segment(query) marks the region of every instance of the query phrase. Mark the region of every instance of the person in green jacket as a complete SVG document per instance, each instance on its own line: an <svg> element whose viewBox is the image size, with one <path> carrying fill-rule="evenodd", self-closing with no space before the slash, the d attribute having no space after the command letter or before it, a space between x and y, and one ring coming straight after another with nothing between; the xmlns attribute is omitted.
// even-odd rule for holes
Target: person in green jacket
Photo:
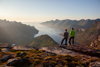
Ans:
<svg viewBox="0 0 100 67"><path fill-rule="evenodd" d="M70 32L69 44L70 45L71 45L71 41L72 41L72 45L74 45L74 44L75 32L73 27L72 30Z"/></svg>

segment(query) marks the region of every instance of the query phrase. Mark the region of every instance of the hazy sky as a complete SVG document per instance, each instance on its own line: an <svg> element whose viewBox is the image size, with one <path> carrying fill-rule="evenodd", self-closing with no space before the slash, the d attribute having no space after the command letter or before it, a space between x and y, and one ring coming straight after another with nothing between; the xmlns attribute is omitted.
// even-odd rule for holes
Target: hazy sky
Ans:
<svg viewBox="0 0 100 67"><path fill-rule="evenodd" d="M0 0L0 19L6 19L12 21L17 20L15 21L29 22L27 21L32 22L32 21L35 22L39 22L51 20L60 19L60 20L67 19L93 19L100 18L100 0Z"/></svg>

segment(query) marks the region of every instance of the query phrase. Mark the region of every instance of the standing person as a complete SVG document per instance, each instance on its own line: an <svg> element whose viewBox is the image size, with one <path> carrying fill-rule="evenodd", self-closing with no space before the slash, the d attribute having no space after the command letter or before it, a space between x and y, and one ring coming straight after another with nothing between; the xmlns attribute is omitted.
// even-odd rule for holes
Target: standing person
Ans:
<svg viewBox="0 0 100 67"><path fill-rule="evenodd" d="M67 45L67 40L69 35L67 31L67 29L65 29L65 31L63 35L63 39L62 39L61 44L62 46L64 39L65 41L65 45Z"/></svg>
<svg viewBox="0 0 100 67"><path fill-rule="evenodd" d="M72 41L72 45L74 45L74 44L75 32L73 27L72 30L70 32L69 44L70 45L71 45L71 41Z"/></svg>

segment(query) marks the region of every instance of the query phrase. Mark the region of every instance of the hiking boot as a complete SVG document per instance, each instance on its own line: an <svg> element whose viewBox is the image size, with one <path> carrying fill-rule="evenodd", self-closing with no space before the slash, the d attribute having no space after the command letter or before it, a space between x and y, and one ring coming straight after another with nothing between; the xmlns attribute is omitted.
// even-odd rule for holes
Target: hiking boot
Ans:
<svg viewBox="0 0 100 67"><path fill-rule="evenodd" d="M70 44L67 45L70 46Z"/></svg>
<svg viewBox="0 0 100 67"><path fill-rule="evenodd" d="M72 46L74 45L73 43Z"/></svg>

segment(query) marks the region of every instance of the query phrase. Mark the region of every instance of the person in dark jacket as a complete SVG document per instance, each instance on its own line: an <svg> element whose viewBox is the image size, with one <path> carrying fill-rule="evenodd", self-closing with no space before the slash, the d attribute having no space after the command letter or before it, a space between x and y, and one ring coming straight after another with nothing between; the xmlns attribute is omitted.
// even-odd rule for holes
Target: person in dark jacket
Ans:
<svg viewBox="0 0 100 67"><path fill-rule="evenodd" d="M72 45L74 45L74 44L75 32L73 27L72 30L70 32L69 44L70 45L71 45L71 41L72 41Z"/></svg>
<svg viewBox="0 0 100 67"><path fill-rule="evenodd" d="M65 45L67 45L67 42L69 34L67 31L67 29L65 29L65 31L63 35L63 39L62 39L61 44L62 46L64 39L65 41Z"/></svg>

